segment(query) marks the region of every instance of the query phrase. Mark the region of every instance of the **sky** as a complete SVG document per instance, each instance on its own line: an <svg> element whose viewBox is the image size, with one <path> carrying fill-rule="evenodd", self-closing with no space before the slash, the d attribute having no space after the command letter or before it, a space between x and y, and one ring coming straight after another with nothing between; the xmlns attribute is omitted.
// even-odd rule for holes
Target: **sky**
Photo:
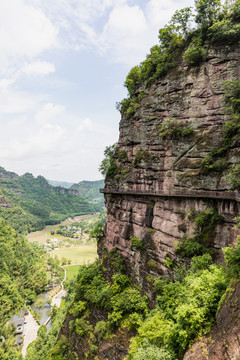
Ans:
<svg viewBox="0 0 240 360"><path fill-rule="evenodd" d="M116 109L116 104L128 95L123 84L130 69L144 60L151 47L158 43L158 30L169 21L176 10L188 6L194 6L194 0L32 0L0 0L0 165L9 171L13 171L20 175L29 172L35 176L42 175L48 179L61 181L78 182L82 180L97 180L103 177L98 171L105 147L118 141L120 114Z"/></svg>

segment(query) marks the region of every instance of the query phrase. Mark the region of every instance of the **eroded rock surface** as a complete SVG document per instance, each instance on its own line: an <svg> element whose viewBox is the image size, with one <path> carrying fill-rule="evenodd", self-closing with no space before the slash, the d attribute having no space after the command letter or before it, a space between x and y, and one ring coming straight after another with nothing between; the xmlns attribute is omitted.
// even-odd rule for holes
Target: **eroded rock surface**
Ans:
<svg viewBox="0 0 240 360"><path fill-rule="evenodd" d="M221 127L229 118L224 107L224 81L240 79L240 52L238 48L221 47L209 50L207 61L197 68L189 68L181 64L164 78L147 89L134 115L130 117L123 115L120 124L120 133L117 153L121 155L116 159L118 166L117 174L108 178L105 186L107 213L107 223L103 245L110 251L114 246L129 264L129 270L136 282L148 291L147 275L168 274L169 270L165 262L167 256L174 260L176 253L176 243L185 236L191 236L194 231L194 223L189 215L192 209L203 211L214 207L223 218L223 223L217 225L211 245L215 250L218 261L222 262L223 258L221 248L233 242L236 238L236 232L233 228L234 219L239 213L239 202L233 199L220 200L227 192L237 195L231 189L225 172L208 172L203 169L202 161L214 147L219 148L223 143L223 133ZM160 136L162 124L173 120L181 125L186 124L195 130L188 136L173 138ZM240 142L236 139L229 150L228 163L233 164L239 161ZM144 250L134 250L130 240L133 235L144 242ZM168 193L185 192L186 197L168 197ZM204 196L193 197L186 196L193 190ZM204 197L205 192L211 195ZM161 193L166 195L157 196Z"/></svg>

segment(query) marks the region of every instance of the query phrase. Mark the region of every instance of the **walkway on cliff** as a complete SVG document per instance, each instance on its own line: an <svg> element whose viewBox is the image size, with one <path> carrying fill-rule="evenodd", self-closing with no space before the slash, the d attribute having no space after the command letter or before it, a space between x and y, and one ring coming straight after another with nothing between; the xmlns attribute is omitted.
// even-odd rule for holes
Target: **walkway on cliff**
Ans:
<svg viewBox="0 0 240 360"><path fill-rule="evenodd" d="M132 190L128 190L112 188L105 188L100 190L100 192L105 194L128 195L144 196L144 195L148 196L165 197L170 197L193 198L215 199L226 200L232 200L240 202L240 195L236 192L226 191L218 190L220 191L198 190L190 190L186 191L180 190L161 191L155 191L157 192L152 191Z"/></svg>

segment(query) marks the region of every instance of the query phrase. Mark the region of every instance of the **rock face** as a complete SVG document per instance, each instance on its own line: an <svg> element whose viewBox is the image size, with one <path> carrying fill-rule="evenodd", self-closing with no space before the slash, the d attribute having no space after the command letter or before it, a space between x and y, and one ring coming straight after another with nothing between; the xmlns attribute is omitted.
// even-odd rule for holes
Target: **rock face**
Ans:
<svg viewBox="0 0 240 360"><path fill-rule="evenodd" d="M236 230L233 229L234 219L239 213L240 200L237 192L232 191L225 172L205 172L202 167L202 161L214 147L221 148L223 135L221 127L229 118L224 108L224 81L240 79L240 48L219 47L209 50L207 60L199 67L190 69L182 63L165 77L146 90L140 104L132 117L122 115L116 160L118 168L117 174L108 178L104 189L107 212L107 224L105 230L105 237L102 246L109 250L115 247L126 260L131 275L139 285L143 286L146 291L150 291L149 276L169 273L165 258L175 259L176 255L176 242L194 232L194 224L190 216L192 209L199 211L215 208L223 218L223 222L216 226L214 235L211 239L211 246L216 252L217 259L222 262L221 248L233 242L236 238ZM228 153L228 163L233 164L239 161L240 149L240 141L236 139ZM173 122L180 128L190 128L189 134L180 136L163 132L172 126ZM132 246L131 237L139 238L143 243L144 249L137 249ZM98 252L101 258L101 246Z"/></svg>

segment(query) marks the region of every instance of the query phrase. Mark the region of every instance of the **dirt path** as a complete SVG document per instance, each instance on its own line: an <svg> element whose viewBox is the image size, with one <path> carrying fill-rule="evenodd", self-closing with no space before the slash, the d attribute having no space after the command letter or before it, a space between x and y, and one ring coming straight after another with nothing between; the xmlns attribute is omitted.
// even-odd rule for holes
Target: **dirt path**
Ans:
<svg viewBox="0 0 240 360"><path fill-rule="evenodd" d="M28 345L35 340L36 340L37 336L37 332L39 328L39 326L36 321L33 317L31 313L29 311L29 314L25 316L25 321L27 322L24 326L24 333L23 331L24 336L24 340L22 350L22 354L24 358L25 358Z"/></svg>

